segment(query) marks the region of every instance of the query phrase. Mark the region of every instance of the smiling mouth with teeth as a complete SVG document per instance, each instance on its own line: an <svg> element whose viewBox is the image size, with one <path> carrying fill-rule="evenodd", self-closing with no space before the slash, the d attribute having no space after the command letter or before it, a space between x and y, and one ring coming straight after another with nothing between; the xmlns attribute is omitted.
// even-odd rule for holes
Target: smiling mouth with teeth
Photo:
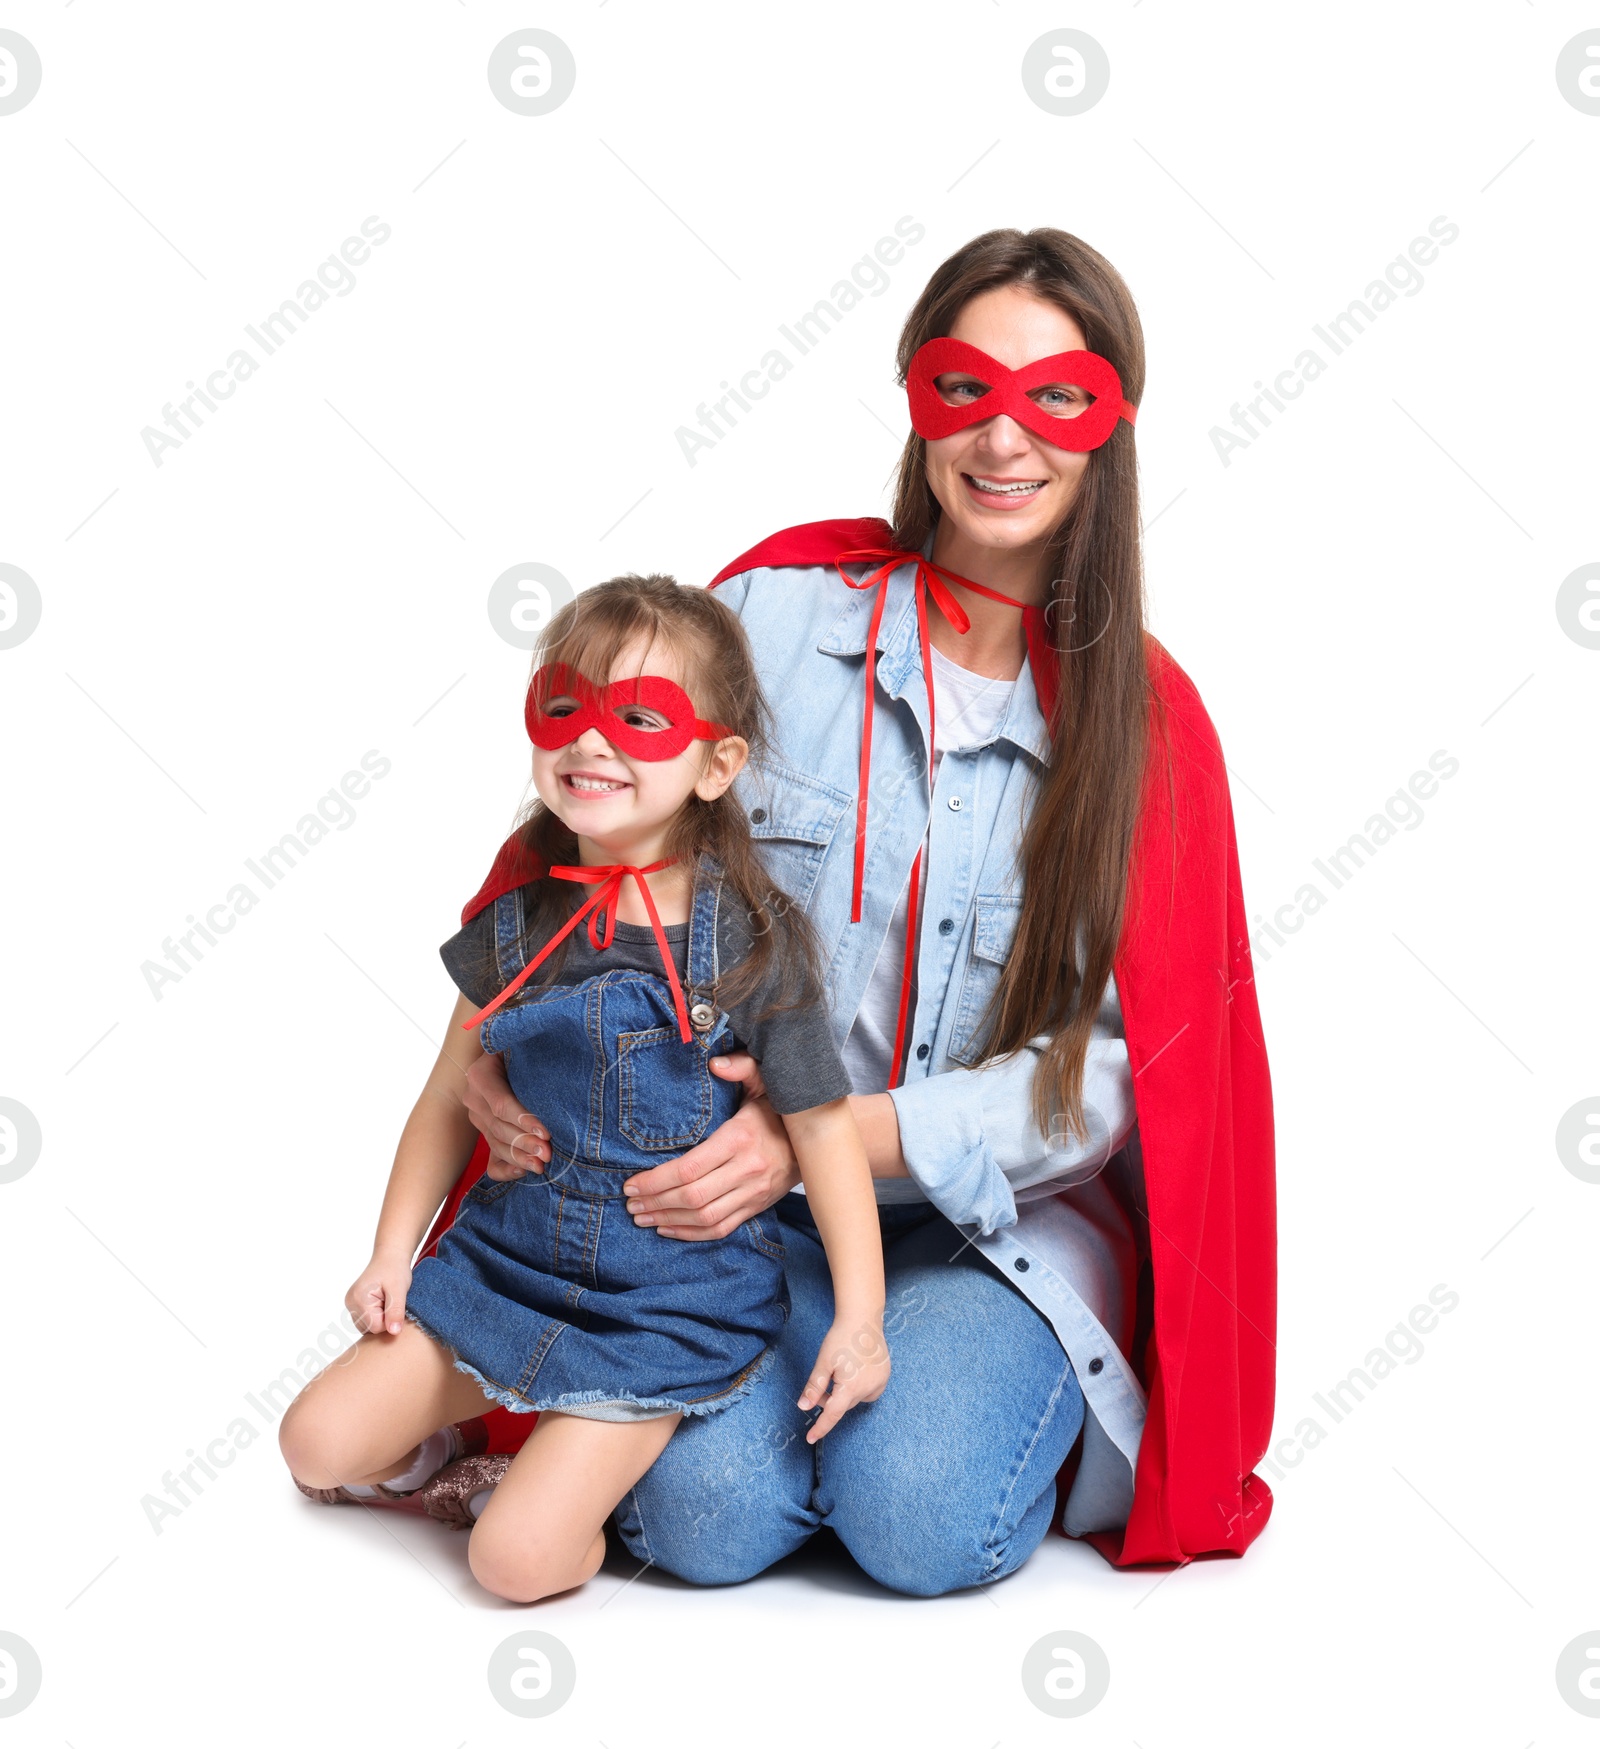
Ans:
<svg viewBox="0 0 1600 1749"><path fill-rule="evenodd" d="M566 787L578 793L600 795L617 793L631 786L623 782L603 780L583 774L568 773L563 775L561 780Z"/></svg>
<svg viewBox="0 0 1600 1749"><path fill-rule="evenodd" d="M973 487L980 491L996 495L1018 497L1032 494L1043 488L1046 482L1041 480L1019 481L997 481L970 475L964 476Z"/></svg>

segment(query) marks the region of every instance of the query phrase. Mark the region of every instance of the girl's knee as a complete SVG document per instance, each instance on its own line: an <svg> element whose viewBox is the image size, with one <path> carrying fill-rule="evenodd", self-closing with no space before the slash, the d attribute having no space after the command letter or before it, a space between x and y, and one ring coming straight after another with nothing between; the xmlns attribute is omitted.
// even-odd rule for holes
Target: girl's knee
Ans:
<svg viewBox="0 0 1600 1749"><path fill-rule="evenodd" d="M604 1555L604 1537L602 1532L586 1554L575 1559L573 1550L529 1538L525 1532L509 1534L494 1524L480 1521L472 1530L468 1545L468 1565L481 1587L510 1602L528 1604L581 1585L598 1570Z"/></svg>
<svg viewBox="0 0 1600 1749"><path fill-rule="evenodd" d="M293 1477L310 1487L329 1488L357 1479L384 1458L372 1456L369 1436L346 1426L340 1416L330 1412L327 1403L301 1395L290 1405L278 1427L278 1441L281 1454Z"/></svg>
<svg viewBox="0 0 1600 1749"><path fill-rule="evenodd" d="M555 1588L536 1564L518 1558L495 1546L481 1551L475 1533L468 1551L469 1567L477 1583L492 1594L514 1603L530 1604L550 1594Z"/></svg>
<svg viewBox="0 0 1600 1749"><path fill-rule="evenodd" d="M336 1484L328 1477L326 1459L328 1441L319 1416L302 1395L290 1405L278 1427L278 1441L280 1452L292 1475L308 1486L328 1487Z"/></svg>

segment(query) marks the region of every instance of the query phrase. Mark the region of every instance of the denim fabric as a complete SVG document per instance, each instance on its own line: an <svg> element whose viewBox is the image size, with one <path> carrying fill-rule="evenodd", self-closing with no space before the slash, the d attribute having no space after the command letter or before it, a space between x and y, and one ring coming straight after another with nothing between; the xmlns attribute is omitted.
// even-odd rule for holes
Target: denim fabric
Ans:
<svg viewBox="0 0 1600 1749"><path fill-rule="evenodd" d="M929 797L927 709L910 565L892 574L877 639L876 702L862 921L850 922L870 592L848 589L831 567L755 568L719 584L716 594L741 617L780 734L777 752L743 771L737 783L775 881L804 908L821 941L836 1039L842 1048L857 1015L918 847L928 837L905 1080L892 1093L909 1178L876 1180L880 1205L927 1199L971 1240L962 1259L977 1253L1049 1320L1088 1400L1083 1454L1061 1522L1069 1535L1121 1526L1128 1516L1147 1403L1132 1362L1139 1238L1128 1209L1143 1199L1132 1075L1115 984L1108 980L1089 1041L1083 1091L1088 1136L1080 1143L1063 1124L1039 1127L1031 1110L1032 1085L1043 1037L1008 1058L981 1064L981 1017L1009 958L1022 900L1017 852L1050 744L1029 668L1024 664L992 741L944 753ZM981 1433L969 1461L987 1462Z"/></svg>
<svg viewBox="0 0 1600 1749"><path fill-rule="evenodd" d="M768 1210L721 1240L684 1245L636 1224L626 1211L623 1181L690 1148L734 1113L742 1090L710 1074L708 1057L733 1043L727 1015L718 1010L688 1045L682 1041L665 976L623 969L544 989L491 1017L481 1029L485 1050L502 1053L512 1089L550 1130L552 1157L545 1171L507 1182L479 1179L433 1255L416 1264L405 1315L446 1346L493 1400L515 1411L556 1410L614 1421L678 1412L697 1417L724 1408L752 1386L766 1366L788 1312L780 1225ZM699 882L689 928L687 1004L694 1009L714 982L718 881Z"/></svg>
<svg viewBox="0 0 1600 1749"><path fill-rule="evenodd" d="M771 1367L748 1395L711 1421L686 1423L616 1511L616 1522L633 1555L695 1584L727 1584L749 1578L799 1547L822 1525L830 1526L867 1574L898 1593L933 1595L1002 1578L1023 1564L1046 1534L1055 1505L1055 1478L1084 1422L1084 1398L1070 1362L1046 1319L929 1204L881 1207L887 1290L885 1330L894 1360L890 1383L877 1402L854 1406L815 1447L803 1440L812 1419L795 1406L834 1308L827 1262L803 1197L780 1199L793 1311Z"/></svg>
<svg viewBox="0 0 1600 1749"><path fill-rule="evenodd" d="M761 1063L768 1099L775 1111L786 1115L850 1095L852 1088L833 1037L832 1024L819 986L790 982L778 964L756 988L727 1008L727 1019L739 1043ZM440 950L445 966L463 993L480 1006L492 1000L523 964L521 946L530 929L540 883L528 883L475 914ZM540 984L575 984L610 971L660 972L662 954L651 928L618 922L608 947L596 950L582 927L567 938ZM716 913L716 965L723 974L743 964L756 946L749 911L725 885ZM681 980L688 983L688 924L666 925L663 932ZM761 925L780 937L791 930L788 904L773 903L771 919ZM705 857L706 878L716 878L716 859ZM590 895L573 895L574 909Z"/></svg>

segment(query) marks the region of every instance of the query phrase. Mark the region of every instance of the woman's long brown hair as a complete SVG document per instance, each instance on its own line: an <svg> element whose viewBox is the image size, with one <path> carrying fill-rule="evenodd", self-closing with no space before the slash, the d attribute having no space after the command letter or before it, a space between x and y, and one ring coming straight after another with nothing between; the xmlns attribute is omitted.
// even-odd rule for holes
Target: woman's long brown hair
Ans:
<svg viewBox="0 0 1600 1749"><path fill-rule="evenodd" d="M588 587L551 619L531 664L563 663L603 687L624 651L641 639L647 649L668 646L677 656L698 715L744 738L755 760L771 745L770 714L741 621L726 605L704 589L681 586L668 576L628 574ZM747 913L751 945L748 954L720 977L713 996L727 1009L767 986L769 1009L821 998L816 939L804 913L773 886L752 839L745 810L730 789L710 803L691 792L669 832L665 853L693 869L699 853L708 852L723 866L727 889ZM517 827L522 843L548 866L578 862L577 838L560 819L536 798ZM525 918L524 944L542 945L572 913L575 889L570 882L546 877L536 882ZM555 978L565 957L565 941L534 976L541 984ZM699 757L694 743L684 757Z"/></svg>
<svg viewBox="0 0 1600 1749"><path fill-rule="evenodd" d="M1059 667L1059 702L1049 760L1018 849L1023 896L1015 941L985 1022L984 1060L1014 1053L1040 1035L1049 1035L1034 1081L1034 1116L1046 1135L1066 1128L1084 1138L1083 1079L1088 1043L1122 932L1131 854L1144 783L1152 692L1148 675L1134 428L1120 419L1107 442L1092 451L1073 505L1048 542L1048 624ZM1129 288L1109 262L1077 237L1055 229L989 231L960 249L937 269L904 324L896 360L902 384L914 354L928 340L948 335L965 303L979 294L1014 284L1065 311L1083 331L1086 347L1115 365L1125 397L1137 407L1146 379L1142 330ZM902 550L920 551L941 512L928 481L926 443L912 432L899 464L893 515L895 542Z"/></svg>

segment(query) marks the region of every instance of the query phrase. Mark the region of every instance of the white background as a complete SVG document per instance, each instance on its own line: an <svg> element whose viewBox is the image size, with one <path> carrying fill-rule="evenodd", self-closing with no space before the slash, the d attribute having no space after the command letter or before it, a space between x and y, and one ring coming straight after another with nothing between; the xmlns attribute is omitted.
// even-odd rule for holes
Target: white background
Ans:
<svg viewBox="0 0 1600 1749"><path fill-rule="evenodd" d="M1600 1623L1593 1510L1595 1253L1600 1191L1561 1165L1559 1118L1599 1091L1594 1028L1595 652L1557 621L1560 580L1595 560L1595 117L1562 99L1555 58L1596 10L1552 1L1335 8L956 2L794 7L491 3L158 7L75 0L5 9L44 64L39 96L0 123L3 348L0 555L38 585L39 630L0 656L6 879L0 1087L42 1126L39 1165L0 1191L0 1284L8 1341L0 1622L43 1658L41 1696L6 1728L17 1744L317 1740L638 1745L655 1740L1008 1744L1589 1743L1597 1730L1557 1693L1557 1654ZM1013 1580L928 1602L886 1594L841 1560L808 1553L742 1588L704 1591L610 1566L578 1595L519 1611L475 1587L461 1538L427 1522L311 1506L289 1483L267 1420L245 1404L332 1325L369 1245L394 1140L453 998L436 955L522 798L524 654L495 634L485 598L505 568L537 560L581 585L636 566L699 581L778 526L880 511L907 421L891 363L899 322L935 264L982 229L1041 223L1081 235L1124 273L1144 320L1150 371L1139 419L1152 627L1198 683L1229 758L1248 908L1275 911L1440 748L1460 771L1257 972L1276 1095L1281 1195L1280 1468L1273 1521L1243 1559L1126 1573L1054 1534ZM673 435L908 214L927 235L726 439L688 466ZM373 748L393 766L336 830L157 1001L140 971ZM157 468L140 436L372 216L393 233L333 298ZM574 1698L534 1727L499 1707L484 1675L493 1648L530 1625L557 1634L577 1659ZM1090 1634L1111 1660L1108 1698L1068 1724L1031 1705L1019 1675L1027 1648L1059 1628ZM485 78L492 46L529 24L557 32L577 59L576 91L552 114L514 115ZM1030 102L1018 72L1029 43L1061 25L1090 32L1112 63L1105 99L1071 118ZM1460 1305L1338 1426L1314 1404L1442 1282ZM1314 337L1443 214L1460 236L1336 359ZM1225 467L1208 434L1309 344L1330 368ZM157 1534L141 1501L244 1414L259 1437Z"/></svg>

